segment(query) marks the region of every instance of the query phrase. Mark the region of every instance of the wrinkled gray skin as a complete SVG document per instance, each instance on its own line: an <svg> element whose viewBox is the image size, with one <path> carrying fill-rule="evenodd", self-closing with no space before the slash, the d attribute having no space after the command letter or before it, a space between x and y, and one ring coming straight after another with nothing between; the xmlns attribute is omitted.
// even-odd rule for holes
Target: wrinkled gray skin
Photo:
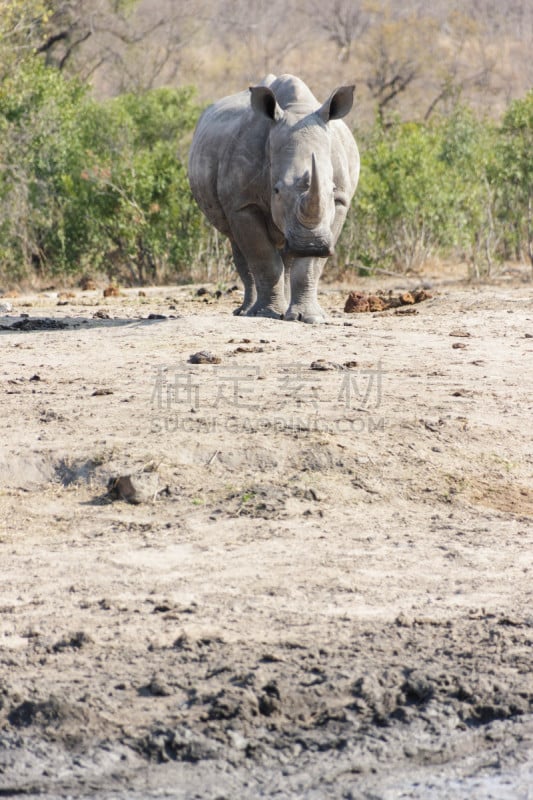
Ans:
<svg viewBox="0 0 533 800"><path fill-rule="evenodd" d="M324 313L317 300L317 284L327 257L332 254L358 181L359 171L359 153L352 134L341 119L352 109L354 86L338 88L322 106L300 79L290 75L278 77L268 76L262 84L249 90L220 100L204 112L195 131L189 158L189 180L194 197L210 222L230 240L236 267L245 287L244 302L235 313L316 323L324 320Z"/></svg>

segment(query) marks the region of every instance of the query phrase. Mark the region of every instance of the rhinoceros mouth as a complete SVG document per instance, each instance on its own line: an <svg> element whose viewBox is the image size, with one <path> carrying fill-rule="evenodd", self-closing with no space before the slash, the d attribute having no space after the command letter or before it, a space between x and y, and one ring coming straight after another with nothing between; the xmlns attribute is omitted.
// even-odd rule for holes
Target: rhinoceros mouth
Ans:
<svg viewBox="0 0 533 800"><path fill-rule="evenodd" d="M325 243L306 244L292 243L289 239L286 243L283 251L286 255L294 257L319 257L326 258L334 254L334 250L332 247Z"/></svg>

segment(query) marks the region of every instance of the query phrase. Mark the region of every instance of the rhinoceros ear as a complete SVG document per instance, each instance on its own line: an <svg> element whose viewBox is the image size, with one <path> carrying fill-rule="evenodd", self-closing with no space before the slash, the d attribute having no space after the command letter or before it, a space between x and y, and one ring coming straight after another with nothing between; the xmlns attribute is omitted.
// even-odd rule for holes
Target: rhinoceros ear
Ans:
<svg viewBox="0 0 533 800"><path fill-rule="evenodd" d="M343 86L334 90L332 94L316 113L327 123L331 120L340 119L347 115L351 109L353 105L355 86L351 85Z"/></svg>
<svg viewBox="0 0 533 800"><path fill-rule="evenodd" d="M250 88L252 108L257 112L265 116L274 121L280 120L283 116L283 112L276 99L274 94L271 89L265 86L254 86Z"/></svg>

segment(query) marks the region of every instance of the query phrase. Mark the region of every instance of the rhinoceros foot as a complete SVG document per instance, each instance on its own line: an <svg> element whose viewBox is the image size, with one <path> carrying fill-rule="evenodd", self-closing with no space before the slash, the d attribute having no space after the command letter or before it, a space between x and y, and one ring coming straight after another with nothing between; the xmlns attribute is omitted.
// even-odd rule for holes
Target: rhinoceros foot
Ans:
<svg viewBox="0 0 533 800"><path fill-rule="evenodd" d="M247 316L262 317L274 319L281 319L283 316L283 311L279 307L270 305L260 305L256 303L249 310L245 312Z"/></svg>
<svg viewBox="0 0 533 800"><path fill-rule="evenodd" d="M284 319L288 321L301 321L310 324L318 324L326 321L326 315L322 308L317 304L310 306L291 305L284 315Z"/></svg>
<svg viewBox="0 0 533 800"><path fill-rule="evenodd" d="M248 315L253 305L253 303L246 304L244 303L237 308L233 311L233 315L239 316Z"/></svg>

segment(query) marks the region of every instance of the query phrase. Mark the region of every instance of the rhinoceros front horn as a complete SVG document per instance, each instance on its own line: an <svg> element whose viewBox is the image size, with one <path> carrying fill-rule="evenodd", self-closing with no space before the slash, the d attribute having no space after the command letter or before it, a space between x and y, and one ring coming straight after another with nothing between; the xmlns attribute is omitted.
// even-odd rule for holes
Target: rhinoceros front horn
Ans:
<svg viewBox="0 0 533 800"><path fill-rule="evenodd" d="M318 172L316 164L315 154L313 152L312 157L312 164L309 188L301 197L297 211L297 217L299 222L305 227L309 229L316 228L319 224L323 214Z"/></svg>

